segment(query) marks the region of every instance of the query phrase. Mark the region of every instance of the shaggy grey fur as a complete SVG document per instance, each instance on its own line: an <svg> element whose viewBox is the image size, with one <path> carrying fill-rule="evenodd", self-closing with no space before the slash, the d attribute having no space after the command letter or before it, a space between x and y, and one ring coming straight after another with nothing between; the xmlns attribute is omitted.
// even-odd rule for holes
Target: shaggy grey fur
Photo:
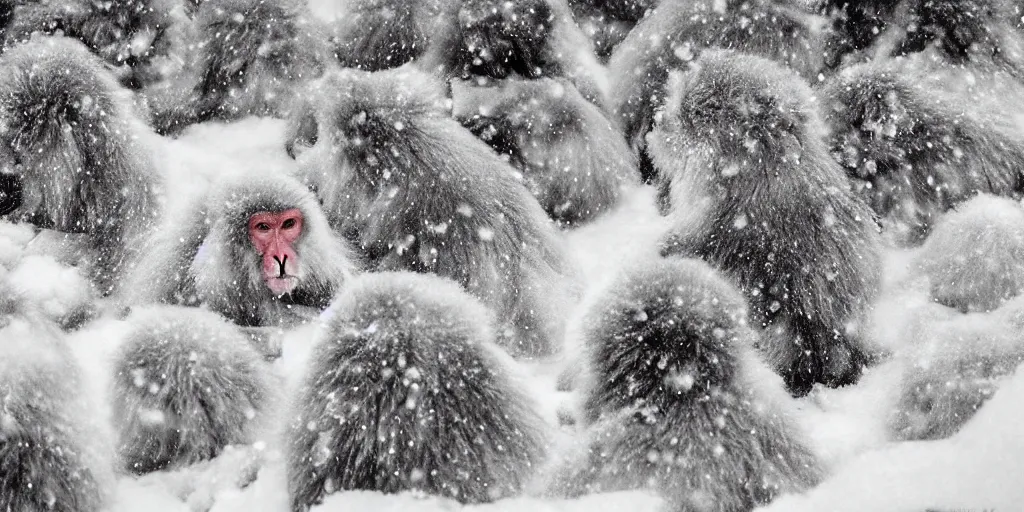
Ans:
<svg viewBox="0 0 1024 512"><path fill-rule="evenodd" d="M559 351L563 328L564 277L572 272L554 228L528 190L514 178L514 169L443 111L439 91L430 89L431 77L403 69L371 73L348 69L325 77L313 94L319 97L312 120L318 134L317 144L300 159L310 182L319 195L334 228L357 241L375 269L429 272L452 278L499 313L501 344L517 354L544 355Z"/></svg>
<svg viewBox="0 0 1024 512"><path fill-rule="evenodd" d="M542 422L505 367L510 361L494 344L489 313L483 305L446 278L403 272L367 274L353 281L331 306L298 400L289 439L288 474L292 511L304 511L335 491L362 489L391 493L418 489L467 503L489 502L518 493L542 456Z"/></svg>
<svg viewBox="0 0 1024 512"><path fill-rule="evenodd" d="M147 309L128 318L132 326L115 361L115 414L118 419L120 459L125 469L137 473L179 467L215 457L228 445L254 442L262 415L266 413L270 400L269 368L240 331L217 314L196 309L169 306Z"/></svg>
<svg viewBox="0 0 1024 512"><path fill-rule="evenodd" d="M506 80L500 87L453 87L456 118L501 154L508 156L512 164L522 172L528 187L550 216L563 226L579 226L616 207L624 187L639 185L635 158L618 131L596 106L586 101L568 80L543 78L534 80Z"/></svg>
<svg viewBox="0 0 1024 512"><path fill-rule="evenodd" d="M640 263L627 269L585 315L584 339L592 374L585 389L585 417L594 422L586 435L582 450L558 469L548 491L554 494L576 496L587 493L637 489L651 489L667 499L667 510L731 512L747 511L771 501L781 493L805 491L824 476L817 460L805 443L792 418L778 400L786 398L781 383L753 353L754 332L746 325L747 307L739 291L703 261L686 259L672 259Z"/></svg>
<svg viewBox="0 0 1024 512"><path fill-rule="evenodd" d="M657 126L648 138L650 151L670 200L673 230L663 243L663 253L688 255L705 259L734 279L750 302L752 324L769 330L762 347L772 365L782 374L793 394L808 393L815 382L837 387L856 382L869 359L859 332L866 312L877 293L880 277L880 238L869 207L850 191L842 169L829 155L810 89L796 74L765 58L709 49L689 72L676 74L668 86L669 95Z"/></svg>
<svg viewBox="0 0 1024 512"><path fill-rule="evenodd" d="M8 218L63 232L88 234L92 248L91 277L103 294L111 293L135 256L139 241L153 224L158 210L156 195L161 180L139 137L146 129L135 115L130 99L100 62L80 43L66 38L40 37L6 52L0 59L0 116L6 129L0 132L0 169L20 182L20 204L9 213Z"/></svg>

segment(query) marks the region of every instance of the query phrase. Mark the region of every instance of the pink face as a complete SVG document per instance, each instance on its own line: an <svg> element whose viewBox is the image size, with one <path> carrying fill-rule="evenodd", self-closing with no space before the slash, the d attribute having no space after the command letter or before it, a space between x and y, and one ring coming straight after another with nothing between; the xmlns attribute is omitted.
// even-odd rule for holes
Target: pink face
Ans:
<svg viewBox="0 0 1024 512"><path fill-rule="evenodd" d="M300 236L303 228L303 215L299 209L290 209L280 212L259 212L252 215L248 222L248 233L253 244L262 259L262 276L270 290L278 296L291 292L298 283L299 259L293 245Z"/></svg>

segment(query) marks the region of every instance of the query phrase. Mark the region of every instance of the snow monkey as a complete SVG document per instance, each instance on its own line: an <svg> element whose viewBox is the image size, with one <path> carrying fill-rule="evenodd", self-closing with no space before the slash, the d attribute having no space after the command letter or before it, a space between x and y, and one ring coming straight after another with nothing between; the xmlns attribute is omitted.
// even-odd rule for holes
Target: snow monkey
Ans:
<svg viewBox="0 0 1024 512"><path fill-rule="evenodd" d="M293 512L306 511L333 491L374 490L388 493L419 490L469 503L488 502L519 493L540 460L545 436L541 419L510 372L511 358L495 345L490 311L454 282L437 276L407 272L368 273L352 281L328 309L293 417L287 461L290 500Z"/></svg>
<svg viewBox="0 0 1024 512"><path fill-rule="evenodd" d="M610 80L610 109L631 146L640 158L641 173L647 182L655 179L646 149L646 136L653 126L655 113L665 100L665 86L669 71L684 66L706 48L726 48L758 55L784 63L806 77L816 76L821 66L821 52L817 35L804 17L784 2L769 0L703 0L689 1L674 0L662 2L646 16L616 49L608 64Z"/></svg>
<svg viewBox="0 0 1024 512"><path fill-rule="evenodd" d="M531 79L544 77L568 79L589 102L605 107L607 87L603 80L604 72L586 36L575 23L565 0L522 0L514 2L503 0L457 0L446 4L440 16L436 32L419 64L430 72L439 74L446 82L453 79L467 79L475 82L500 80L513 76Z"/></svg>
<svg viewBox="0 0 1024 512"><path fill-rule="evenodd" d="M517 355L540 356L559 351L564 325L563 309L573 290L570 280L573 272L553 226L529 191L515 176L515 170L441 108L443 94L429 76L405 68L372 73L348 69L327 76L310 95L319 101L308 108L309 117L292 124L316 135L316 144L299 157L310 185L316 189L333 227L355 241L376 270L406 270L435 273L455 280L498 312L500 344Z"/></svg>
<svg viewBox="0 0 1024 512"><path fill-rule="evenodd" d="M254 443L270 406L272 384L267 364L239 329L215 313L198 309L173 306L157 306L135 311L127 320L131 327L115 357L114 404L120 461L125 470L140 474L158 470L178 468L215 457L228 445Z"/></svg>
<svg viewBox="0 0 1024 512"><path fill-rule="evenodd" d="M323 309L356 268L355 260L346 243L332 232L315 197L298 182L285 176L269 175L229 177L214 185L209 195L201 197L178 212L170 213L166 222L149 242L128 290L126 304L160 303L205 306L244 326L268 326L287 321L294 316L293 308Z"/></svg>
<svg viewBox="0 0 1024 512"><path fill-rule="evenodd" d="M853 180L855 189L882 219L886 229L898 243L916 244L925 238L940 214L982 192L1018 198L1024 183L1024 138L1011 120L1002 113L974 105L966 98L936 91L925 84L920 72L896 62L857 65L843 70L820 88L824 116L830 128L832 152Z"/></svg>
<svg viewBox="0 0 1024 512"><path fill-rule="evenodd" d="M28 1L17 0L12 11L12 20L5 34L0 20L0 43L9 48L27 40L34 34L60 34L80 41L113 68L121 83L129 88L138 89L168 78L181 69L181 57L194 41L188 40L193 27L182 0L124 0L103 2L90 0ZM0 19L4 9L0 5Z"/></svg>
<svg viewBox="0 0 1024 512"><path fill-rule="evenodd" d="M144 90L156 130L163 134L175 134L192 124L214 119L231 120L247 116L267 116L286 117L298 91L305 82L321 75L329 59L326 38L321 26L311 20L307 6L299 0L206 0L195 14L200 45L177 78Z"/></svg>
<svg viewBox="0 0 1024 512"><path fill-rule="evenodd" d="M822 468L784 403L789 399L780 380L754 352L757 333L747 325L747 304L737 288L702 260L672 258L641 262L627 268L585 313L584 342L589 361L589 377L584 379L585 416L589 423L581 448L556 469L548 493L573 497L588 493L636 489L651 489L666 499L669 510L736 511L750 510L769 502L782 493L805 491L822 479Z"/></svg>
<svg viewBox="0 0 1024 512"><path fill-rule="evenodd" d="M648 138L650 153L670 203L670 218L675 227L663 243L663 254L679 254L703 258L733 278L750 301L752 324L766 329L763 351L794 394L806 394L816 382L835 387L855 383L870 358L859 332L860 322L876 296L880 277L880 237L869 207L851 191L842 169L830 156L809 86L794 72L764 58L719 50L707 50L689 71L674 74L658 124Z"/></svg>
<svg viewBox="0 0 1024 512"><path fill-rule="evenodd" d="M162 182L143 140L147 128L135 114L130 98L97 58L80 43L70 39L43 36L9 50L0 57L0 115L4 128L0 133L0 204L8 219L32 223L41 228L88 235L90 276L104 295L112 292L135 258L140 241L155 222L159 208L156 194Z"/></svg>
<svg viewBox="0 0 1024 512"><path fill-rule="evenodd" d="M586 101L569 82L563 79L542 78L533 80L507 80L493 87L471 87L453 86L452 93L455 105L453 115L522 172L526 184L551 218L561 226L572 227L582 225L613 209L618 203L624 189L639 185L635 158L619 132L596 106Z"/></svg>

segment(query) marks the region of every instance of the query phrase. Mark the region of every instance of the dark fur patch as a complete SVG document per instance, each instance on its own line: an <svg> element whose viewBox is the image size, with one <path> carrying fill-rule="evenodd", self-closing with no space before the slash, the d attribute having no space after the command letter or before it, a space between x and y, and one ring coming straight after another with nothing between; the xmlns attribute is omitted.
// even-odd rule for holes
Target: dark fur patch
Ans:
<svg viewBox="0 0 1024 512"><path fill-rule="evenodd" d="M522 172L528 187L548 214L562 226L573 227L586 223L611 209L617 204L622 188L639 182L633 156L618 132L598 108L584 99L567 80L540 79L508 81L500 87L486 88L467 88L470 104L454 116L500 154L507 155L514 166ZM456 104L460 103L458 96L453 87Z"/></svg>

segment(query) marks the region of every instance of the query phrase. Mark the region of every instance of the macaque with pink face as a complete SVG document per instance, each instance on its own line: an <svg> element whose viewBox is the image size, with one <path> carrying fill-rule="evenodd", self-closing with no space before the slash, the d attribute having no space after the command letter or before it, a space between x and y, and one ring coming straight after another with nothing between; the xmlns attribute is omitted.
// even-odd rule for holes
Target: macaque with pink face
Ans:
<svg viewBox="0 0 1024 512"><path fill-rule="evenodd" d="M185 212L171 212L164 227L145 248L146 252L134 276L125 303L134 305L154 302L205 306L244 326L258 327L281 324L307 308L323 309L355 269L350 249L329 227L319 204L310 192L295 180L282 176L250 177L228 180L214 186L211 192L187 207Z"/></svg>

